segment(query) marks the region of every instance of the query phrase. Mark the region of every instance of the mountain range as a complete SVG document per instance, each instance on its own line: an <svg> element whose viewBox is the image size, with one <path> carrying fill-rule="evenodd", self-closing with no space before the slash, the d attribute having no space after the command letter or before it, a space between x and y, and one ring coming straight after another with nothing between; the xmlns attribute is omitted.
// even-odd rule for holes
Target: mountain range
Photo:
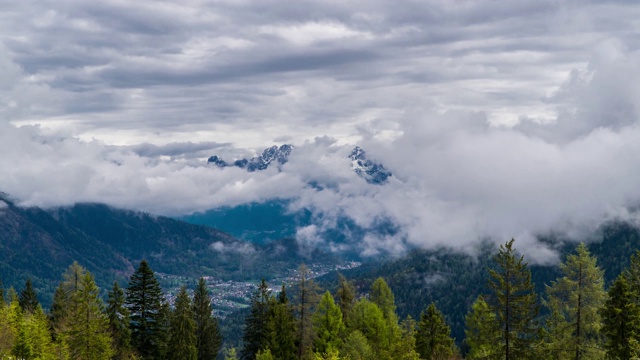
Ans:
<svg viewBox="0 0 640 360"><path fill-rule="evenodd" d="M221 168L230 167L236 167L244 169L250 172L265 170L274 164L280 169L285 164L289 161L289 157L294 149L293 145L285 144L279 147L275 145L265 149L261 154L250 159L239 159L229 163L216 155L209 157L207 162ZM375 162L367 158L366 153L362 148L356 146L347 157L351 160L351 166L355 173L369 183L379 185L386 184L392 175L383 165Z"/></svg>
<svg viewBox="0 0 640 360"><path fill-rule="evenodd" d="M63 272L73 261L77 261L94 275L98 284L103 289L109 289L115 279L126 285L126 280L142 259L147 259L154 271L167 275L195 278L202 276L211 276L223 280L251 280L263 277L268 279L280 275L290 269L295 269L303 262L334 264L340 262L337 256L318 249L301 249L294 238L281 238L262 244L249 243L211 227L191 224L175 219L134 211L118 209L102 204L79 204L45 210L37 207L20 207L6 197L0 197L0 247L0 277L5 287L22 288L27 278L31 278L43 304L47 307Z"/></svg>

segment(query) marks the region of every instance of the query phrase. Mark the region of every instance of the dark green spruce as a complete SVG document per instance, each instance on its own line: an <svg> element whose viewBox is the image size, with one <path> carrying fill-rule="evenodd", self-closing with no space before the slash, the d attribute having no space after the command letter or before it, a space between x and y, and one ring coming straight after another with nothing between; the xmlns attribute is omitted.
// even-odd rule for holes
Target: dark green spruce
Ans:
<svg viewBox="0 0 640 360"><path fill-rule="evenodd" d="M450 335L451 331L449 326L446 323L443 315L436 307L434 303L431 303L426 310L421 313L420 320L418 324L418 329L416 333L416 349L419 354L421 359L433 360L450 358L454 352L454 342Z"/></svg>
<svg viewBox="0 0 640 360"><path fill-rule="evenodd" d="M19 300L19 304L22 310L29 313L33 313L37 308L39 304L38 297L37 299L37 294L32 286L31 279L26 279L25 287L20 294Z"/></svg>
<svg viewBox="0 0 640 360"><path fill-rule="evenodd" d="M531 279L531 272L524 260L524 256L517 256L513 239L500 246L499 253L493 257L494 266L489 269L490 278L489 283L489 305L496 318L502 333L502 339L499 352L504 360L522 360L535 358L534 350L539 329L535 322L538 312L537 299Z"/></svg>
<svg viewBox="0 0 640 360"><path fill-rule="evenodd" d="M196 334L196 326L195 317L192 304L186 290L186 287L182 286L175 300L175 307L170 319L170 325L168 347L167 355L169 359L176 360L197 360L197 352L196 345L197 341Z"/></svg>
<svg viewBox="0 0 640 360"><path fill-rule="evenodd" d="M250 313L247 317L245 323L246 324L243 338L244 346L241 355L241 359L246 360L253 360L258 352L269 347L269 335L267 331L267 325L269 318L269 308L271 293L264 278L261 283L252 296Z"/></svg>
<svg viewBox="0 0 640 360"><path fill-rule="evenodd" d="M200 278L193 298L193 308L196 326L196 334L197 360L212 360L217 357L221 347L222 339L219 330L218 321L213 315L213 308L211 302L211 297L206 285L205 278Z"/></svg>
<svg viewBox="0 0 640 360"><path fill-rule="evenodd" d="M138 268L131 276L128 287L126 291L126 305L130 312L130 319L131 341L133 347L142 359L157 360L161 359L165 348L166 334L166 311L163 311L163 296L161 288L154 274L146 260L143 260Z"/></svg>
<svg viewBox="0 0 640 360"><path fill-rule="evenodd" d="M120 287L118 283L114 282L112 289L108 293L107 309L106 310L109 321L109 328L113 341L112 345L115 352L113 360L124 360L129 358L132 352L131 345L131 332L129 328L130 317L129 316L129 311L125 306L125 299L124 292Z"/></svg>

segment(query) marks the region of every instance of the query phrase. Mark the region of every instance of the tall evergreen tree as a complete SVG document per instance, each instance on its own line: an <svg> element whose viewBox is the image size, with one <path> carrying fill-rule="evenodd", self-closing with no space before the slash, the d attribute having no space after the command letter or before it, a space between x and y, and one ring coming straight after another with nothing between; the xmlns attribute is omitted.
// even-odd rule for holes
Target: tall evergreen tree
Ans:
<svg viewBox="0 0 640 360"><path fill-rule="evenodd" d="M171 316L168 347L168 358L175 360L197 360L197 345L195 316L192 304L186 290L186 287L182 286L175 300L175 308Z"/></svg>
<svg viewBox="0 0 640 360"><path fill-rule="evenodd" d="M102 301L99 296L99 290L95 283L91 274L87 271L81 281L79 289L73 294L72 299L73 307L74 311L71 315L67 335L67 340L70 354L72 359L101 360L106 360L110 359L113 352L111 345L112 340L108 330L109 326L108 319L104 313L104 307Z"/></svg>
<svg viewBox="0 0 640 360"><path fill-rule="evenodd" d="M389 317L391 314L395 314L396 309L394 296L391 290L384 279L382 277L378 277L372 284L370 292L370 301L378 306L384 313L385 317Z"/></svg>
<svg viewBox="0 0 640 360"><path fill-rule="evenodd" d="M305 265L301 265L299 269L299 280L297 286L297 298L298 302L296 307L296 311L298 319L297 339L298 349L298 359L311 355L314 336L312 321L313 310L318 303L319 295L319 288L312 278L311 273Z"/></svg>
<svg viewBox="0 0 640 360"><path fill-rule="evenodd" d="M38 308L39 304L37 294L33 288L32 284L31 279L26 279L25 287L20 294L19 301L20 306L24 312L32 313Z"/></svg>
<svg viewBox="0 0 640 360"><path fill-rule="evenodd" d="M433 302L421 314L416 337L416 349L422 359L431 360L441 360L448 359L454 354L454 342L450 335L451 329L446 323L443 315L436 307Z"/></svg>
<svg viewBox="0 0 640 360"><path fill-rule="evenodd" d="M11 323L10 318L10 309L8 305L3 300L0 304L0 358L7 357L11 354L11 350L15 339L15 330Z"/></svg>
<svg viewBox="0 0 640 360"><path fill-rule="evenodd" d="M332 350L336 350L341 346L342 342L341 336L344 334L345 328L342 318L342 314L339 307L335 304L334 299L328 290L322 297L320 302L313 316L313 323L316 334L316 337L314 342L315 352L323 354Z"/></svg>
<svg viewBox="0 0 640 360"><path fill-rule="evenodd" d="M416 349L416 338L417 334L416 327L416 322L411 316L407 316L400 325L402 332L402 336L400 340L395 344L394 348L394 352L396 355L397 360L419 360L420 356Z"/></svg>
<svg viewBox="0 0 640 360"><path fill-rule="evenodd" d="M500 359L504 356L500 352L501 333L495 313L492 312L482 296L479 296L473 304L472 309L469 313L466 318L465 342L469 348L467 359Z"/></svg>
<svg viewBox="0 0 640 360"><path fill-rule="evenodd" d="M292 360L296 359L297 351L295 344L295 338L296 326L295 319L286 292L285 286L283 285L277 299L273 299L269 307L269 319L267 323L269 342L269 348L274 357L280 360Z"/></svg>
<svg viewBox="0 0 640 360"><path fill-rule="evenodd" d="M246 325L243 337L244 347L241 354L241 359L246 360L253 360L258 352L267 348L269 344L269 335L267 331L267 325L269 317L269 308L271 293L264 278L261 283L252 296L251 301L251 312L247 317L245 323Z"/></svg>
<svg viewBox="0 0 640 360"><path fill-rule="evenodd" d="M108 293L108 300L106 312L109 322L109 329L113 341L112 346L115 352L113 360L123 360L128 359L132 356L131 341L131 332L129 328L129 311L125 306L125 299L124 292L120 287L118 282L114 282L112 289Z"/></svg>
<svg viewBox="0 0 640 360"><path fill-rule="evenodd" d="M130 312L130 318L131 340L132 346L143 359L149 359L158 360L162 358L162 353L166 346L165 314L162 308L163 297L161 288L154 274L146 260L143 260L138 268L131 276L128 287L126 291L126 305Z"/></svg>
<svg viewBox="0 0 640 360"><path fill-rule="evenodd" d="M350 360L372 360L376 359L376 358L367 338L358 330L353 330L347 337L343 346L342 351L346 358Z"/></svg>
<svg viewBox="0 0 640 360"><path fill-rule="evenodd" d="M75 293L79 290L82 280L86 274L86 270L76 262L73 262L63 275L63 280L59 285L55 292L50 312L50 319L54 332L54 339L59 340L58 337L63 334L68 330L68 323L70 318L76 311L75 307L76 305L72 300Z"/></svg>
<svg viewBox="0 0 640 360"><path fill-rule="evenodd" d="M576 254L568 255L565 263L560 265L561 272L564 276L547 287L548 305L552 306L550 320L547 324L548 331L553 332L554 336L550 345L552 351L557 353L559 359L599 359L603 357L600 341L601 320L599 311L605 300L603 272L596 264L596 258L591 256L585 245L581 243L576 247ZM563 331L568 328L571 332Z"/></svg>
<svg viewBox="0 0 640 360"><path fill-rule="evenodd" d="M378 277L372 284L370 292L370 299L372 303L376 304L383 313L385 320L387 324L386 328L388 332L384 338L387 342L381 346L390 351L400 341L402 334L398 322L398 318L396 312L395 298L393 293L386 282L382 277Z"/></svg>
<svg viewBox="0 0 640 360"><path fill-rule="evenodd" d="M196 335L197 341L196 345L198 353L198 360L212 360L217 357L221 346L222 340L219 330L218 321L213 315L213 308L211 304L211 297L207 288L205 278L200 278L194 294L193 305L196 327Z"/></svg>
<svg viewBox="0 0 640 360"><path fill-rule="evenodd" d="M49 325L48 320L41 306L39 306L31 313L26 313L25 323L32 354L34 358L43 360L54 359L54 355L55 351L53 347L51 335L49 329Z"/></svg>
<svg viewBox="0 0 640 360"><path fill-rule="evenodd" d="M513 239L500 246L499 252L493 258L495 267L489 269L489 287L491 291L489 304L492 312L496 314L502 335L501 350L505 360L522 360L532 358L532 349L537 340L538 328L535 323L538 312L537 299L531 279L531 272L526 263L523 256L517 256L513 244Z"/></svg>
<svg viewBox="0 0 640 360"><path fill-rule="evenodd" d="M601 312L603 323L602 332L606 338L605 348L608 358L613 359L625 360L636 359L640 354L640 344L637 337L640 333L640 308L637 306L634 293L631 290L626 274L622 273L614 282L610 288L608 293L608 297Z"/></svg>
<svg viewBox="0 0 640 360"><path fill-rule="evenodd" d="M343 317L343 321L345 324L348 323L348 317L351 310L355 302L356 293L354 285L349 281L341 274L338 274L339 278L339 283L338 288L336 294L337 303L340 308Z"/></svg>
<svg viewBox="0 0 640 360"><path fill-rule="evenodd" d="M356 302L352 310L348 327L350 331L358 331L366 337L373 353L375 359L391 359L392 354L389 345L389 332L388 323L384 316L383 312L378 306L364 298Z"/></svg>

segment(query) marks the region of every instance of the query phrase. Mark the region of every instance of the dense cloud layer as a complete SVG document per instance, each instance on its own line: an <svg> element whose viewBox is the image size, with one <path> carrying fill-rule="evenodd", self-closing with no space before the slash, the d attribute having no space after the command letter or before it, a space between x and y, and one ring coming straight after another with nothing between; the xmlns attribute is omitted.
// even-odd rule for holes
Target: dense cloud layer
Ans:
<svg viewBox="0 0 640 360"><path fill-rule="evenodd" d="M488 5L479 1L406 1L396 2L361 2L301 1L284 6L279 2L197 1L153 3L112 1L94 2L63 1L13 2L0 9L0 148L0 189L27 204L51 206L81 201L94 201L171 215L276 198L294 198L293 208L310 208L324 215L320 223L299 230L300 240L310 244L326 241L318 236L340 216L348 216L365 228L388 218L401 227L395 236L368 235L362 245L363 253L402 252L407 245L465 247L485 236L501 240L514 236L542 262L553 256L535 242L533 235L553 230L565 231L576 238L608 218L628 217L640 198L640 130L637 117L640 110L640 39L635 26L640 10L634 2L497 1ZM297 146L284 169L250 173L234 168L217 169L206 165L206 156L217 154L226 159L245 157L269 145L287 142ZM386 186L369 185L351 172L346 156L356 142L393 172L395 178Z"/></svg>

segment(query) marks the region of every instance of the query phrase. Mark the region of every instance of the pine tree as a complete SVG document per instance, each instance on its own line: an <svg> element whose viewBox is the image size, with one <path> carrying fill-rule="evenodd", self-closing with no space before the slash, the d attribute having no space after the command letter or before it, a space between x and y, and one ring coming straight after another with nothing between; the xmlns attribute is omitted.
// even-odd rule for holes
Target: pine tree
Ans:
<svg viewBox="0 0 640 360"><path fill-rule="evenodd" d="M213 309L211 303L211 298L204 278L200 278L194 294L193 305L196 327L197 348L198 354L198 360L211 360L217 357L221 346L222 340L219 331L218 321L213 315Z"/></svg>
<svg viewBox="0 0 640 360"><path fill-rule="evenodd" d="M237 353L236 349L233 347L229 348L228 348L223 352L224 354L224 360L238 360Z"/></svg>
<svg viewBox="0 0 640 360"><path fill-rule="evenodd" d="M395 313L396 308L394 295L384 279L379 276L372 284L370 292L370 298L371 302L377 305L383 313L387 326L387 333L384 338L387 342L385 344L381 344L381 347L392 352L394 347L400 340L402 334L398 322L398 318L396 312Z"/></svg>
<svg viewBox="0 0 640 360"><path fill-rule="evenodd" d="M416 349L422 359L435 360L447 359L453 355L454 346L454 342L450 335L451 329L446 323L444 317L440 311L439 312L433 302L421 314L416 337Z"/></svg>
<svg viewBox="0 0 640 360"><path fill-rule="evenodd" d="M614 359L625 360L635 359L640 353L640 344L638 341L638 334L640 334L640 309L636 303L635 295L631 290L626 274L622 273L614 282L610 288L608 293L608 297L601 312L603 323L602 332L606 338L605 348L608 358Z"/></svg>
<svg viewBox="0 0 640 360"><path fill-rule="evenodd" d="M116 360L124 360L130 358L132 353L131 344L131 332L129 328L129 311L125 306L125 299L124 292L120 287L118 283L114 282L112 289L108 292L108 302L106 311L109 322L109 328L112 339L112 347L115 353L113 359Z"/></svg>
<svg viewBox="0 0 640 360"><path fill-rule="evenodd" d="M197 360L197 345L195 316L192 304L186 290L186 287L182 286L176 298L175 304L175 308L171 316L168 347L168 358L175 360Z"/></svg>
<svg viewBox="0 0 640 360"><path fill-rule="evenodd" d="M339 307L335 304L334 299L328 290L322 297L320 302L313 316L313 323L316 334L317 334L314 342L315 352L323 354L329 351L338 349L342 342L341 337L345 331L345 327L342 321L342 314Z"/></svg>
<svg viewBox="0 0 640 360"><path fill-rule="evenodd" d="M102 301L99 296L99 290L95 283L91 274L86 271L77 291L73 295L71 299L74 310L69 319L69 327L66 336L70 354L72 359L99 360L106 360L110 359L113 353L111 346L112 340L109 331L109 324L107 316L104 313L104 307Z"/></svg>
<svg viewBox="0 0 640 360"><path fill-rule="evenodd" d="M394 349L393 351L395 355L397 360L419 360L420 356L416 349L416 338L417 334L416 327L416 322L411 316L407 316L402 322L400 326L402 332L402 336L400 340L394 345Z"/></svg>
<svg viewBox="0 0 640 360"><path fill-rule="evenodd" d="M82 280L86 274L86 270L76 262L73 262L63 275L63 280L59 285L55 292L50 312L50 321L54 331L53 336L56 341L64 339L57 339L63 335L68 329L69 318L76 312L75 303L71 300L75 293L79 290Z"/></svg>
<svg viewBox="0 0 640 360"><path fill-rule="evenodd" d="M355 286L345 278L342 274L338 274L339 278L339 285L336 294L337 303L339 306L343 317L343 321L345 324L348 323L348 318L355 301L356 294L355 290Z"/></svg>
<svg viewBox="0 0 640 360"><path fill-rule="evenodd" d="M26 360L34 358L33 352L29 340L26 328L22 323L18 329L16 338L13 346L12 353L17 359L22 359Z"/></svg>
<svg viewBox="0 0 640 360"><path fill-rule="evenodd" d="M312 322L312 312L318 302L319 296L318 297L319 288L312 278L309 270L305 265L301 265L299 269L299 281L297 285L297 296L298 302L296 307L296 311L298 319L297 339L298 351L297 355L299 360L306 356L310 355L312 348L314 336Z"/></svg>
<svg viewBox="0 0 640 360"><path fill-rule="evenodd" d="M378 306L384 313L385 317L389 317L391 314L395 314L396 309L394 296L391 290L383 278L379 276L373 283L371 287L370 294L370 301Z"/></svg>
<svg viewBox="0 0 640 360"><path fill-rule="evenodd" d="M489 304L491 309L495 313L502 332L501 352L507 360L520 360L532 358L533 345L537 342L538 328L535 323L538 312L537 299L531 279L531 272L524 260L523 256L518 257L513 246L513 239L501 246L498 254L493 257L495 268L489 270L490 276L489 287L492 291Z"/></svg>
<svg viewBox="0 0 640 360"><path fill-rule="evenodd" d="M295 345L295 339L296 325L295 320L286 292L285 286L283 285L277 299L272 300L269 309L269 319L267 323L269 342L269 348L274 357L280 360L292 360L296 359L297 349Z"/></svg>
<svg viewBox="0 0 640 360"><path fill-rule="evenodd" d="M371 347L375 359L386 359L391 357L388 337L389 339L389 329L388 324L381 309L375 304L364 298L355 303L349 319L350 321L348 328L352 331L356 330L362 333L366 338Z"/></svg>
<svg viewBox="0 0 640 360"><path fill-rule="evenodd" d="M262 279L261 284L251 297L251 312L247 317L245 323L246 325L243 337L244 347L241 354L241 359L246 360L253 360L258 352L267 348L269 340L269 335L267 331L267 325L269 317L269 308L271 293L264 279Z"/></svg>
<svg viewBox="0 0 640 360"><path fill-rule="evenodd" d="M25 288L23 290L20 294L19 301L20 306L24 312L32 313L36 310L39 305L37 294L32 286L31 279L27 279L25 284Z"/></svg>
<svg viewBox="0 0 640 360"><path fill-rule="evenodd" d="M55 351L53 347L51 335L49 329L49 322L41 306L38 306L33 312L32 314L28 314L25 323L26 328L31 347L31 352L34 358L42 360L49 359L54 359L54 355Z"/></svg>
<svg viewBox="0 0 640 360"><path fill-rule="evenodd" d="M504 357L500 352L501 333L496 315L491 310L482 296L479 296L473 304L472 309L466 317L465 343L468 345L469 349L467 356L468 359L500 359Z"/></svg>
<svg viewBox="0 0 640 360"><path fill-rule="evenodd" d="M256 355L256 360L276 360L277 358L271 353L270 349L265 349L267 350L259 351Z"/></svg>
<svg viewBox="0 0 640 360"><path fill-rule="evenodd" d="M162 303L163 297L161 288L153 272L146 261L144 259L138 268L131 276L128 287L126 291L126 305L130 312L130 318L131 340L132 346L143 359L161 359L164 350L166 346L166 323L165 325L166 318L162 308Z"/></svg>
<svg viewBox="0 0 640 360"><path fill-rule="evenodd" d="M10 309L8 305L3 301L0 304L0 358L4 358L9 356L11 352L15 338L15 330L11 323L10 318Z"/></svg>
<svg viewBox="0 0 640 360"><path fill-rule="evenodd" d="M547 324L549 331L555 334L550 345L551 350L560 353L558 358L569 358L577 360L586 359L600 359L603 355L600 346L599 332L602 325L599 310L603 305L606 295L604 288L603 272L596 264L596 258L592 257L584 244L579 244L576 249L576 254L567 256L566 262L560 265L561 272L564 276L547 287L548 304L554 307L551 311L552 316ZM562 331L568 328L570 332Z"/></svg>
<svg viewBox="0 0 640 360"><path fill-rule="evenodd" d="M342 349L342 353L343 353L346 359L355 360L372 360L376 359L373 351L366 337L358 330L353 330L346 339Z"/></svg>

